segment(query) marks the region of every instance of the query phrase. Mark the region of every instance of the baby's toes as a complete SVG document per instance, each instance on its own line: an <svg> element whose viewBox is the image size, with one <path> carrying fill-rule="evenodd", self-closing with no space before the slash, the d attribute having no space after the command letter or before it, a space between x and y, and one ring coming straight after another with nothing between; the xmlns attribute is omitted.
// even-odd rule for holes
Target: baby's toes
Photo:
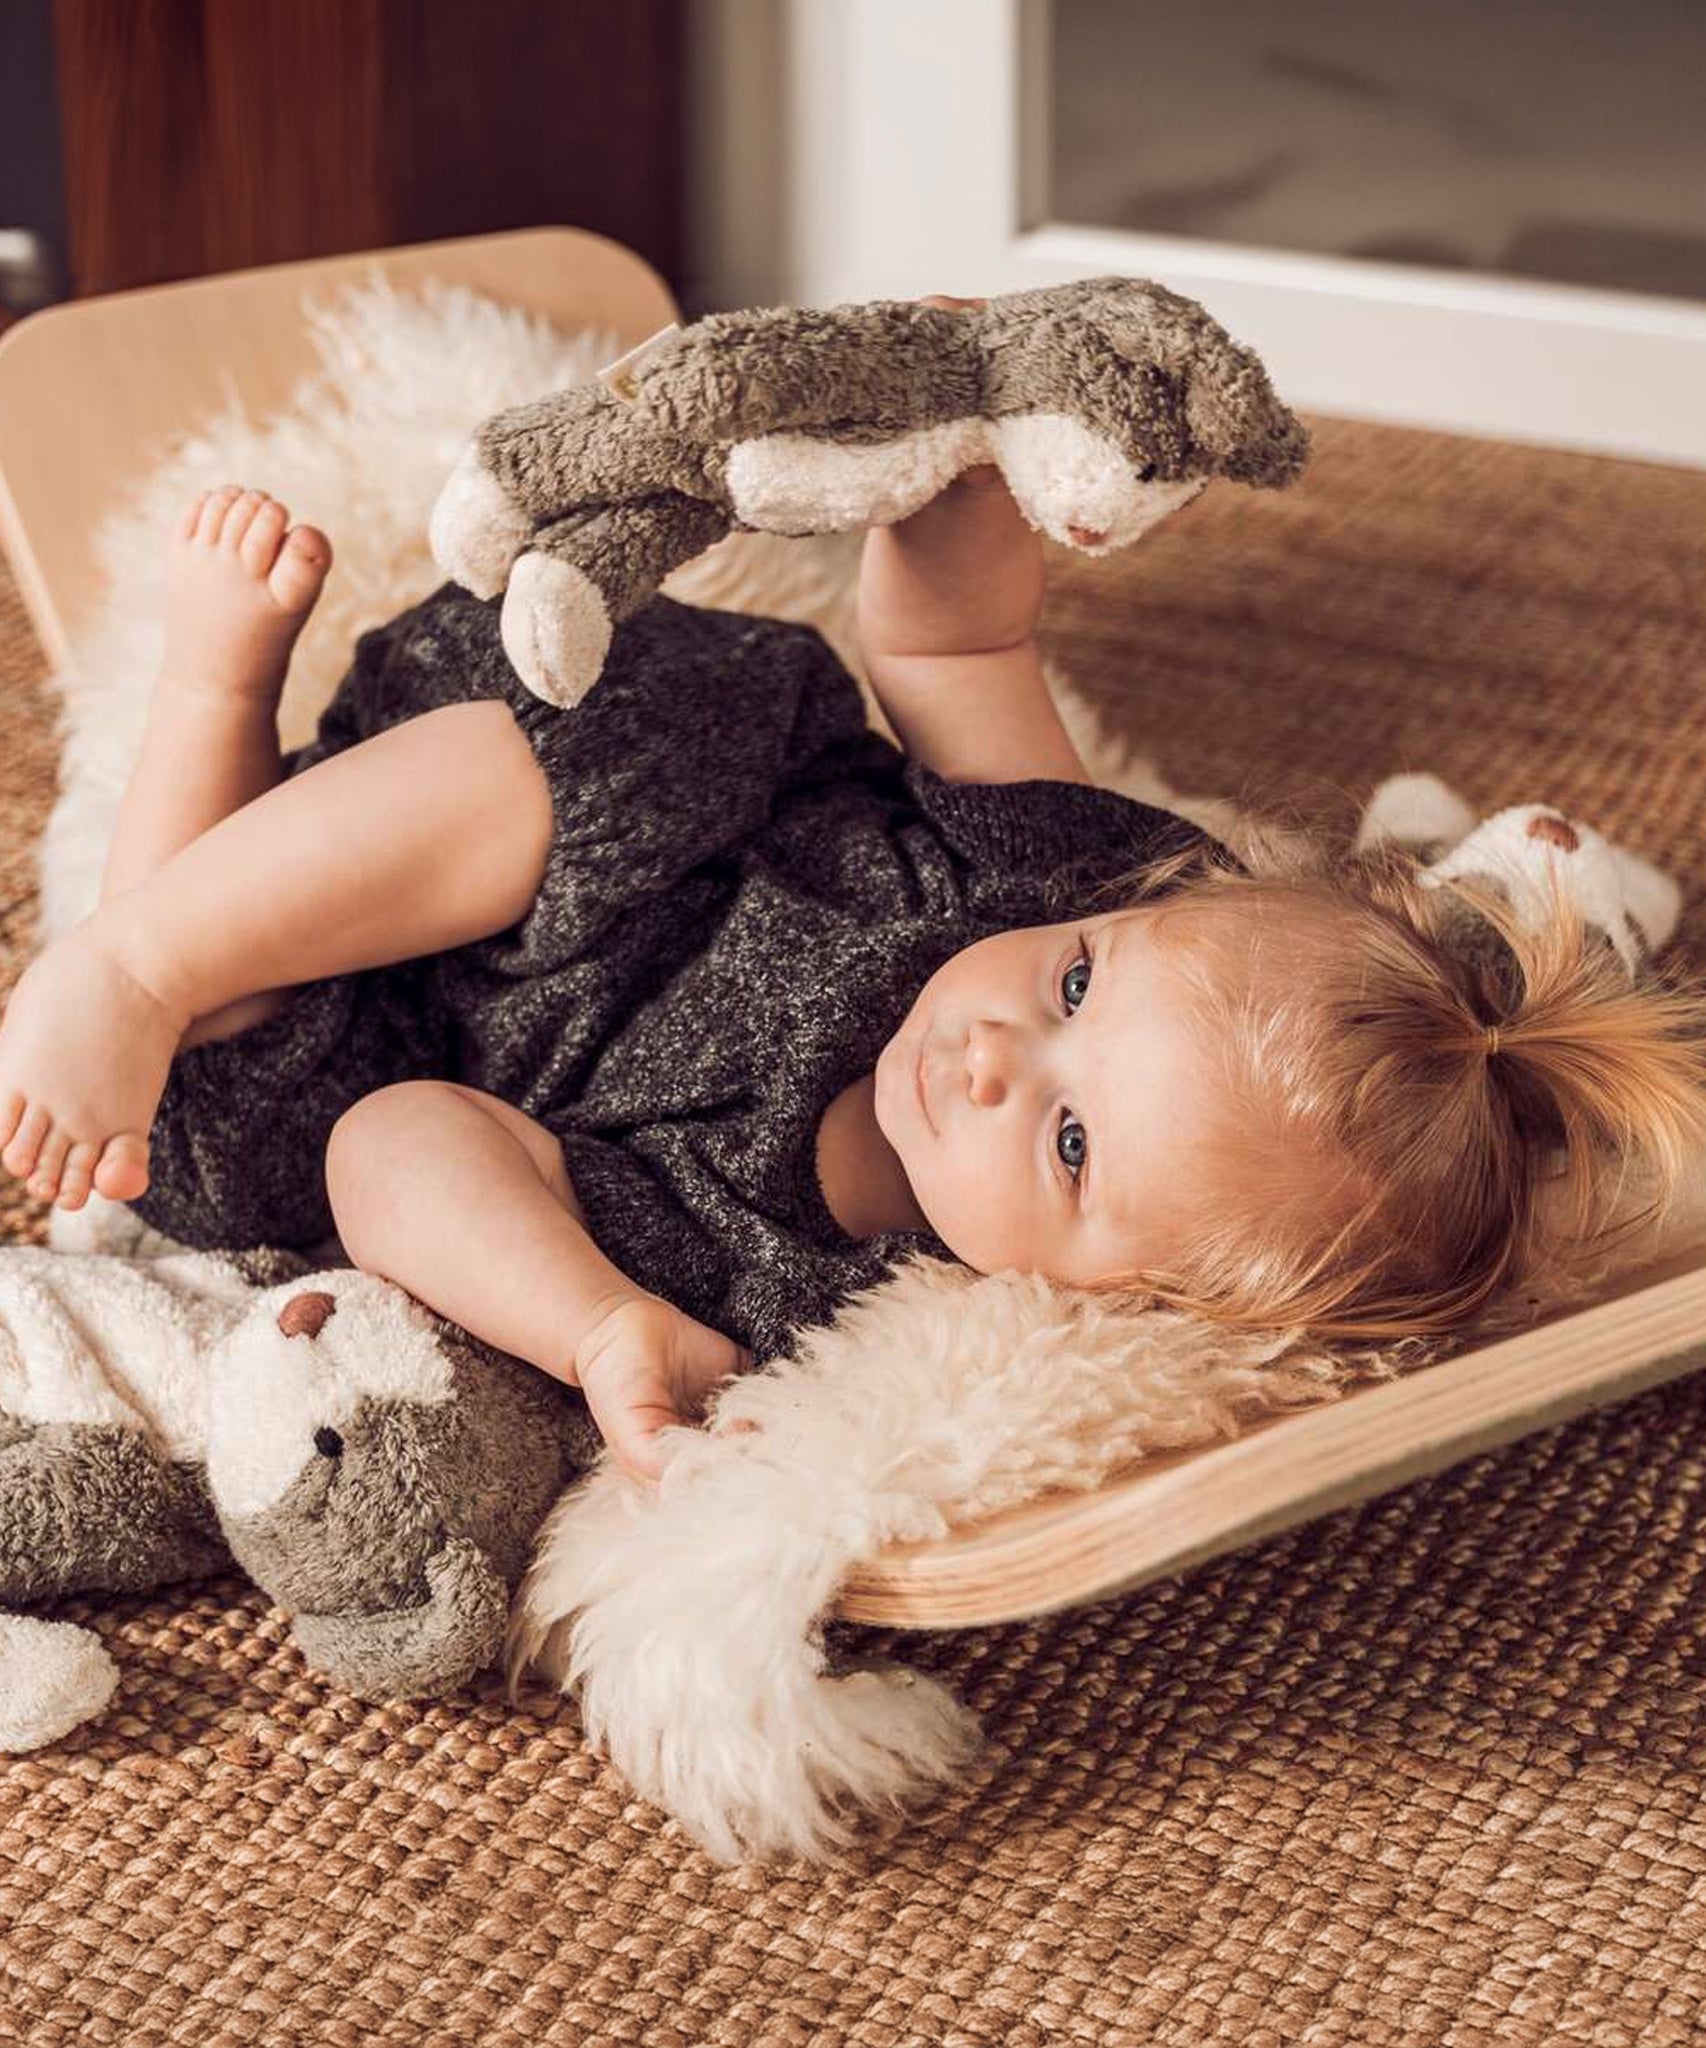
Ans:
<svg viewBox="0 0 1706 2048"><path fill-rule="evenodd" d="M148 1185L148 1148L145 1139L134 1133L122 1133L107 1142L94 1169L93 1180L96 1190L110 1200L129 1201L140 1195Z"/></svg>
<svg viewBox="0 0 1706 2048"><path fill-rule="evenodd" d="M13 1088L0 1092L0 1148L8 1145L16 1130L27 1106L27 1098L20 1090Z"/></svg>
<svg viewBox="0 0 1706 2048"><path fill-rule="evenodd" d="M26 1104L16 1129L8 1143L0 1151L0 1165L4 1165L7 1172L22 1180L30 1174L51 1124L48 1112L38 1105Z"/></svg>
<svg viewBox="0 0 1706 2048"><path fill-rule="evenodd" d="M269 587L276 602L287 611L303 611L314 602L323 584L332 560L331 544L323 532L311 526L299 525L288 533L269 578Z"/></svg>
<svg viewBox="0 0 1706 2048"><path fill-rule="evenodd" d="M239 487L227 486L207 494L202 501L194 536L198 542L209 545L217 543L227 512L242 494Z"/></svg>
<svg viewBox="0 0 1706 2048"><path fill-rule="evenodd" d="M288 519L287 508L278 501L268 497L258 505L241 538L240 554L244 569L257 578L264 577L273 566L281 537Z"/></svg>
<svg viewBox="0 0 1706 2048"><path fill-rule="evenodd" d="M247 489L228 508L219 536L219 545L226 553L237 553L258 512L267 500L267 494L257 489Z"/></svg>
<svg viewBox="0 0 1706 2048"><path fill-rule="evenodd" d="M173 541L188 542L195 537L201 514L211 493L203 491L187 502L172 533Z"/></svg>
<svg viewBox="0 0 1706 2048"><path fill-rule="evenodd" d="M42 1144L29 1180L29 1191L39 1199L51 1202L57 1195L71 1142L67 1134L55 1128L48 1133Z"/></svg>
<svg viewBox="0 0 1706 2048"><path fill-rule="evenodd" d="M99 1144L89 1141L80 1141L71 1147L65 1163L57 1199L60 1207L67 1210L79 1209L86 1201L92 1185L93 1171L100 1152Z"/></svg>

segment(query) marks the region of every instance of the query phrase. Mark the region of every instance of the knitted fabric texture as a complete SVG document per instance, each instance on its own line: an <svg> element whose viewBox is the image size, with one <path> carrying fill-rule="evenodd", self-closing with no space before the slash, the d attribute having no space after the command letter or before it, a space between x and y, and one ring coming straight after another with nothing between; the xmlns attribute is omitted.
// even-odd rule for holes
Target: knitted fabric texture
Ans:
<svg viewBox="0 0 1706 2048"><path fill-rule="evenodd" d="M583 704L564 712L528 693L503 653L496 605L450 584L365 636L312 741L286 758L292 775L401 720L474 696L505 700L539 760L551 792L555 825L542 883L529 913L511 929L425 959L309 984L259 1025L179 1052L153 1127L151 1187L132 1207L152 1226L194 1246L313 1245L333 1232L322 1163L332 1123L361 1096L390 1082L439 1076L482 1088L520 1107L558 1136L593 1239L631 1278L768 1358L911 1250L949 1256L928 1230L852 1239L829 1213L816 1172L816 1134L827 1104L872 1067L924 982L953 954L998 930L1065 921L1143 860L1206 837L1184 819L1102 788L1044 780L950 785L868 728L857 685L815 629L654 599L618 630L605 673Z"/></svg>

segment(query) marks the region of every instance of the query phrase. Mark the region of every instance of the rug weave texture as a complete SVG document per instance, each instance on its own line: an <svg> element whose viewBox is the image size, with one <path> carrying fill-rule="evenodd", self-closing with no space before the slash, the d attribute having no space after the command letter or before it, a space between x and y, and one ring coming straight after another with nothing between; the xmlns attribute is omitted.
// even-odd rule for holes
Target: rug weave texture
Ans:
<svg viewBox="0 0 1706 2048"><path fill-rule="evenodd" d="M0 2042L55 2048L450 2042L501 2048L573 2043L1163 2048L1679 2047L1706 2038L1706 1377L1696 1375L1113 1601L1031 1624L926 1637L834 1624L836 1654L899 1655L946 1680L1008 1753L916 1820L869 1827L842 1868L715 1868L583 1748L572 1703L539 1717L508 1709L494 1680L431 1706L365 1707L308 1677L279 1617L241 1580L54 1609L101 1632L123 1672L114 1706L62 1744L0 1764ZM1338 791L1347 819L1384 773L1432 768L1482 809L1544 797L1673 869L1688 893L1681 943L1706 951L1706 474L1319 420L1315 464L1292 494L1209 493L1125 557L1054 560L1050 649L1090 702L1182 788L1259 797ZM53 793L54 716L15 590L0 573L0 993L33 941L33 843ZM45 1209L1 1184L0 1231L40 1243Z"/></svg>

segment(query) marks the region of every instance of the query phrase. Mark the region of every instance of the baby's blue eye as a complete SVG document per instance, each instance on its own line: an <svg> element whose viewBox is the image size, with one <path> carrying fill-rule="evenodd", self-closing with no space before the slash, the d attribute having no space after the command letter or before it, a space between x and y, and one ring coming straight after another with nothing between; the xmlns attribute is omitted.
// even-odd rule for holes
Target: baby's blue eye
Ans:
<svg viewBox="0 0 1706 2048"><path fill-rule="evenodd" d="M1085 1163L1087 1152L1087 1135L1082 1124L1068 1113L1064 1112L1055 1138L1057 1155L1076 1181ZM1092 962L1088 955L1080 955L1068 968L1061 979L1060 990L1066 1011L1070 1015L1081 1006L1087 994L1092 974Z"/></svg>

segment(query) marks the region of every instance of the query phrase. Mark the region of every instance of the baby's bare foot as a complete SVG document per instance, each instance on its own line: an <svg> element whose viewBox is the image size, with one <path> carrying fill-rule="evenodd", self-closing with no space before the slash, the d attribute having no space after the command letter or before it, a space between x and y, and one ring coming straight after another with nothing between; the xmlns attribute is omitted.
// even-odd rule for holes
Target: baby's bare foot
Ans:
<svg viewBox="0 0 1706 2048"><path fill-rule="evenodd" d="M229 487L202 495L187 507L167 546L166 627L160 686L208 691L272 707L282 688L291 648L320 594L333 554L325 534L310 525L288 528L288 509L262 491Z"/></svg>
<svg viewBox="0 0 1706 2048"><path fill-rule="evenodd" d="M91 1187L111 1200L132 1200L148 1186L148 1135L176 1046L190 1020L175 1016L125 962L111 938L112 918L99 914L75 927L28 965L7 1004L0 1028L0 1163L39 1197L71 1210L83 1206Z"/></svg>

